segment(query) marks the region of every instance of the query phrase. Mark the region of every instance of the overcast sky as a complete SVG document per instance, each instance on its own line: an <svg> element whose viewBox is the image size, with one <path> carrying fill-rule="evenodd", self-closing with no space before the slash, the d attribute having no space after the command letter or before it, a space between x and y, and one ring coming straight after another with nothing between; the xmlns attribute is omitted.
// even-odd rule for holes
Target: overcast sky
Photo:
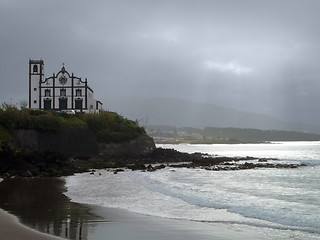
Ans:
<svg viewBox="0 0 320 240"><path fill-rule="evenodd" d="M320 13L320 0L147 0L103 0L99 1L69 0L0 0L0 101L10 101L15 102L28 99L28 59L43 59L45 64L45 76L48 77L59 71L65 62L66 70L79 77L88 78L89 84L95 92L95 96L98 100L114 96L173 97L214 104L250 112L263 113L280 119L318 124L320 119ZM104 102L104 108L109 103Z"/></svg>

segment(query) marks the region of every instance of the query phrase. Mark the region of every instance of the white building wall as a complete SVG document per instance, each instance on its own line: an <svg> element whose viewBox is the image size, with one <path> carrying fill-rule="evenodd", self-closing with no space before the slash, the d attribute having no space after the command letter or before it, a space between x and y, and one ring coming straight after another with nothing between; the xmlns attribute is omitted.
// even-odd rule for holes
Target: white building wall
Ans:
<svg viewBox="0 0 320 240"><path fill-rule="evenodd" d="M31 104L31 108L39 108L39 79L40 75L31 75Z"/></svg>
<svg viewBox="0 0 320 240"><path fill-rule="evenodd" d="M36 109L37 109L40 107L39 98L39 90L40 92L39 85L42 76L41 74L43 70L43 65L41 66L40 62L38 63L31 63L30 66L30 71L29 75L30 79L29 78L30 84L30 90L29 88L30 94L30 107ZM35 64L37 67L37 72L33 72ZM42 70L41 68L42 66Z"/></svg>
<svg viewBox="0 0 320 240"><path fill-rule="evenodd" d="M55 106L56 109L59 108L59 98L56 97L54 98Z"/></svg>
<svg viewBox="0 0 320 240"><path fill-rule="evenodd" d="M87 92L88 95L87 100L88 98L87 102L88 100L87 104L87 107L89 111L94 111L95 109L95 99L93 97L93 93L88 87Z"/></svg>
<svg viewBox="0 0 320 240"><path fill-rule="evenodd" d="M43 73L43 60L29 60L29 66L30 70L29 75L30 87L29 91L30 95L30 108L37 109L44 109L44 103L45 99L51 99L51 108L57 110L59 109L59 98L67 98L67 109L75 109L76 105L76 100L82 99L82 111L89 112L96 111L97 102L94 98L93 91L87 85L87 79L83 81L79 78L69 74L63 67L59 73L45 79ZM66 95L62 97L60 92L61 88L66 90ZM81 88L81 95L77 97L77 90ZM45 96L46 90L50 90L50 96ZM61 82L60 79L63 75L67 81ZM34 65L36 65L38 71L34 73ZM87 97L87 106L86 103L86 95ZM41 83L41 87L39 86Z"/></svg>

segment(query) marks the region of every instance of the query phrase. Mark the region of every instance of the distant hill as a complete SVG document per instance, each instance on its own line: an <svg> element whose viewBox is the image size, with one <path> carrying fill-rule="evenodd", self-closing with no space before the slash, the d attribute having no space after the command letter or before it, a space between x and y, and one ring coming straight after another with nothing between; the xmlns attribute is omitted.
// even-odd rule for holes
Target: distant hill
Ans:
<svg viewBox="0 0 320 240"><path fill-rule="evenodd" d="M181 128L161 125L161 126L152 125L148 125L147 130L148 134L154 138L157 143L199 143L203 144L208 143L256 143L276 141L320 141L320 134L307 133L291 131L275 130L243 129L245 128L221 128L207 127L203 129L186 127Z"/></svg>
<svg viewBox="0 0 320 240"><path fill-rule="evenodd" d="M302 123L295 123L282 121L262 114L252 113L222 107L212 104L197 103L179 99L171 98L156 98L152 99L147 98L127 97L118 98L108 98L104 99L104 103L108 110L116 111L125 117L138 120L141 125L167 125L179 127L192 127L199 128L212 127L225 128L229 127L240 128L246 128L268 130L281 130L315 133L320 133L320 126L315 126Z"/></svg>
<svg viewBox="0 0 320 240"><path fill-rule="evenodd" d="M203 136L218 139L233 139L237 140L241 142L252 142L273 141L320 141L320 135L318 134L304 133L291 131L269 130L246 129L234 128L216 128L208 127L204 128L202 132Z"/></svg>

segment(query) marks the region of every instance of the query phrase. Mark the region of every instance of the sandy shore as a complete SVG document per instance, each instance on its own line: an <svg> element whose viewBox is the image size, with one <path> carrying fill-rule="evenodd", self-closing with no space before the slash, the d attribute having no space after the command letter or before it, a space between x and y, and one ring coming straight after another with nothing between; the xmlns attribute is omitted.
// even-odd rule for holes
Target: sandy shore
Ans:
<svg viewBox="0 0 320 240"><path fill-rule="evenodd" d="M11 179L0 183L0 240L14 240L18 239L29 240L54 240L66 238L76 240L80 239L85 240L182 240L192 240L196 239L207 240L217 239L222 240L238 239L253 240L259 239L263 240L270 239L289 239L287 233L280 231L250 226L227 223L214 223L198 222L160 218L129 212L125 210L102 207L98 206L73 203L63 193L64 180L60 178L38 178L33 179ZM26 225L30 227L23 226L20 222ZM62 237L60 238L54 237L53 235ZM8 213L13 213L15 216ZM36 232L40 231L45 233Z"/></svg>
<svg viewBox="0 0 320 240"><path fill-rule="evenodd" d="M258 239L262 240L285 239L289 239L279 231L257 228L252 226L240 225L228 223L216 223L198 222L183 220L179 220L155 217L129 212L125 210L101 207L93 205L89 205L93 212L94 213L100 216L105 220L96 225L94 232L88 239L101 240L109 239L107 240L150 240L192 240L196 239L207 240L217 239L222 240L240 239L247 240L254 240Z"/></svg>
<svg viewBox="0 0 320 240"><path fill-rule="evenodd" d="M208 240L217 239L221 240L240 239L272 239L265 235L257 233L254 230L242 229L233 225L221 224L212 224L179 220L165 219L142 215L133 213L118 209L113 209L96 206L92 206L94 212L106 218L102 221L95 223L94 231L87 235L85 239L96 240L108 239L111 240L147 240L151 239L156 240L191 240L195 239ZM19 223L18 218L0 209L0 234L2 240L61 240L64 239L38 232Z"/></svg>
<svg viewBox="0 0 320 240"><path fill-rule="evenodd" d="M53 236L41 233L38 232L19 223L18 218L8 213L1 209L0 210L0 233L1 239L6 240L22 240L20 239L27 240L61 240L62 238L53 237Z"/></svg>

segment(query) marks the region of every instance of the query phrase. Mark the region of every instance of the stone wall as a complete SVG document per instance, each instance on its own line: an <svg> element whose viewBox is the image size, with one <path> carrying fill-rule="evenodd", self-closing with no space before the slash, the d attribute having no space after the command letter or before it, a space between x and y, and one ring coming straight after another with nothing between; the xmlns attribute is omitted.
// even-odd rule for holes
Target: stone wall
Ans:
<svg viewBox="0 0 320 240"><path fill-rule="evenodd" d="M94 156L98 155L119 156L136 156L146 154L151 152L156 148L153 140L154 139L146 135L141 136L138 138L124 143L114 144L102 144L97 142L93 133L86 127L79 127L75 128L64 128L56 131L28 129L17 129L14 131L15 143L16 148L21 148L27 151L38 151L42 152L47 151L61 153L68 155L83 155Z"/></svg>
<svg viewBox="0 0 320 240"><path fill-rule="evenodd" d="M17 129L14 131L15 143L16 147L24 149L28 151L48 151L61 153L69 155L98 155L98 145L96 141L93 133L86 127L78 127L76 128L65 128L55 131L45 130L23 129Z"/></svg>
<svg viewBox="0 0 320 240"><path fill-rule="evenodd" d="M138 156L147 154L153 152L156 148L153 138L150 137L146 135L143 135L138 138L127 142L115 144L99 144L99 155L118 156Z"/></svg>

